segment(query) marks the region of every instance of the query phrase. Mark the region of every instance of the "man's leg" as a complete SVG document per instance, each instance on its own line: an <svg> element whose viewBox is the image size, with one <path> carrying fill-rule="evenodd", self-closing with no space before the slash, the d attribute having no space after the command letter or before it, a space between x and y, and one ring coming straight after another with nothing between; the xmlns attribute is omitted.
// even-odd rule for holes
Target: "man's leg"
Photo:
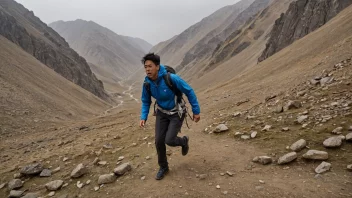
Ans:
<svg viewBox="0 0 352 198"><path fill-rule="evenodd" d="M161 168L165 168L169 166L168 165L166 154L166 148L165 141L166 135L170 121L167 116L169 115L167 115L159 111L158 110L156 118L155 137L155 143L158 156L158 163Z"/></svg>
<svg viewBox="0 0 352 198"><path fill-rule="evenodd" d="M170 122L168 126L168 129L166 133L165 143L170 146L174 146L172 147L179 146L185 146L188 142L185 137L182 138L177 136L177 135L181 128L183 123L184 117L185 119L185 114L184 114L181 119L178 114L173 114L175 115L170 116Z"/></svg>

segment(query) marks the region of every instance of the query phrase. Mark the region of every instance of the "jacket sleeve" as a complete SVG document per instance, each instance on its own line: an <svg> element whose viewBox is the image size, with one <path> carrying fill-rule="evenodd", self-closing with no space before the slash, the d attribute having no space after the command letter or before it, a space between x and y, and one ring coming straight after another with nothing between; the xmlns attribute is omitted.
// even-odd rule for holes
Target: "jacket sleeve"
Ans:
<svg viewBox="0 0 352 198"><path fill-rule="evenodd" d="M145 85L143 83L142 92L141 100L142 104L141 113L140 119L143 120L147 120L150 108L151 102L151 97L149 93L146 89Z"/></svg>
<svg viewBox="0 0 352 198"><path fill-rule="evenodd" d="M171 74L171 79L173 83L173 85L175 85L178 90L179 90L187 96L188 100L192 107L192 110L193 114L197 115L200 114L200 108L197 98L193 89L181 78L177 75L173 74Z"/></svg>

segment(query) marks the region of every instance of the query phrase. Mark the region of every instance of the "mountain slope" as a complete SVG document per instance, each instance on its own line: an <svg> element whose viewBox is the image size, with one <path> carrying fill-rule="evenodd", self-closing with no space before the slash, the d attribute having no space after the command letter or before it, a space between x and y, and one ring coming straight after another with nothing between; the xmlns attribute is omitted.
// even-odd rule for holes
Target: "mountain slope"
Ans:
<svg viewBox="0 0 352 198"><path fill-rule="evenodd" d="M34 126L45 123L59 122L65 120L74 120L88 118L98 114L108 108L109 105L94 95L69 81L45 65L41 63L30 54L22 50L21 48L0 35L0 107L0 123L1 127L0 134L13 135L17 132L22 131L30 131L36 129L28 126Z"/></svg>
<svg viewBox="0 0 352 198"><path fill-rule="evenodd" d="M295 41L303 37L313 31L322 26L335 16L342 10L351 4L352 4L352 0L324 0L320 1L312 0L298 0L291 4L289 8L285 14L282 14L280 18L276 21L272 31L271 36L262 55L258 60L262 61L289 45Z"/></svg>
<svg viewBox="0 0 352 198"><path fill-rule="evenodd" d="M64 77L94 94L105 99L108 97L104 90L102 82L97 79L90 69L85 59L81 57L73 50L69 46L62 37L61 37L38 18L31 12L21 5L12 0L2 0L0 3L0 35L2 35L14 43L18 45L23 49L46 65L51 68Z"/></svg>
<svg viewBox="0 0 352 198"><path fill-rule="evenodd" d="M232 22L232 19L236 18L238 14L248 7L254 0L243 0L234 5L227 6L218 10L209 16L203 19L199 22L193 25L180 34L169 40L164 42L156 47L152 47L151 51L158 53L161 57L163 61L161 61L165 64L176 66L180 64L184 58L185 54L199 41L203 38L210 32L218 28L222 29Z"/></svg>
<svg viewBox="0 0 352 198"><path fill-rule="evenodd" d="M122 79L134 73L141 65L140 60L143 55L150 49L150 44L140 39L123 36L121 36L106 28L92 21L77 20L75 21L70 21L66 22L60 21L52 23L49 26L56 30L59 34L65 38L72 48L76 50L80 55L86 58L88 62L90 62L108 72L112 74L118 79Z"/></svg>

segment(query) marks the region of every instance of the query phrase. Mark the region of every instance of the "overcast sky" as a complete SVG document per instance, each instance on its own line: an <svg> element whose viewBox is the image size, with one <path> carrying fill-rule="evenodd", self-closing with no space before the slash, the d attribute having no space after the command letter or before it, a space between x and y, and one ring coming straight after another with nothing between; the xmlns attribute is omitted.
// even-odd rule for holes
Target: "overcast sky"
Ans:
<svg viewBox="0 0 352 198"><path fill-rule="evenodd" d="M78 19L91 20L99 24L112 30L118 34L123 35L142 38L153 45L170 38L180 33L203 18L214 12L218 9L227 5L235 4L238 0L16 0L28 9L33 11L41 20L48 24L59 20L70 21Z"/></svg>

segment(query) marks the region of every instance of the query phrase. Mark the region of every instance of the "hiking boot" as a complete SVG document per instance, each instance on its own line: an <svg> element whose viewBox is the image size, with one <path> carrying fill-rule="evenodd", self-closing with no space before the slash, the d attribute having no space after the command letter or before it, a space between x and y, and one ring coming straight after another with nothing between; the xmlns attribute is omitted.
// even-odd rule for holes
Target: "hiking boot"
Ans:
<svg viewBox="0 0 352 198"><path fill-rule="evenodd" d="M183 156L187 155L187 154L189 150L189 137L187 136L182 137L184 138L186 143L183 147L182 145L182 154Z"/></svg>
<svg viewBox="0 0 352 198"><path fill-rule="evenodd" d="M161 166L157 174L155 179L158 180L159 180L163 179L166 174L168 173L169 169L168 167L162 168Z"/></svg>

